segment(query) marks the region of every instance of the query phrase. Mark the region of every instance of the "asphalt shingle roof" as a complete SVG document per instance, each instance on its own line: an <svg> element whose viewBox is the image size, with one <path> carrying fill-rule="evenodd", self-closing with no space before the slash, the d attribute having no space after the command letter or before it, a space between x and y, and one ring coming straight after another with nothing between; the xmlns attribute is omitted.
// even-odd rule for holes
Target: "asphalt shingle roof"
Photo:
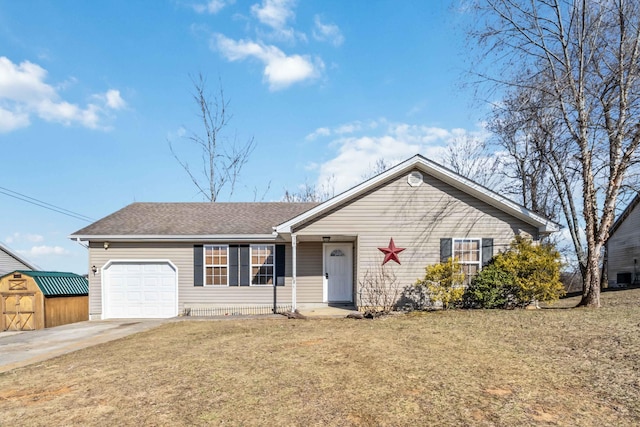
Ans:
<svg viewBox="0 0 640 427"><path fill-rule="evenodd" d="M72 236L181 236L238 235L271 234L274 227L318 205L318 203L287 203L283 202L261 203L216 203L134 203L86 227L75 232Z"/></svg>

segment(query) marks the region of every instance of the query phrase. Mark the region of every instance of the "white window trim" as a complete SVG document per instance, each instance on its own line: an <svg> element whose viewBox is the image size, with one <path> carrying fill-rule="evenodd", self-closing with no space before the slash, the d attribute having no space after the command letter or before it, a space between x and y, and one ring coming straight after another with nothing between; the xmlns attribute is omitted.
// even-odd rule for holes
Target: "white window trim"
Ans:
<svg viewBox="0 0 640 427"><path fill-rule="evenodd" d="M460 260L457 262L462 265L474 264L478 264L478 273L482 270L483 263L482 254L483 256L482 242L482 238L468 237L457 237L459 238L453 237L451 244L451 258L455 260L455 245L456 241L468 240L473 241L479 241L479 256L477 262L463 262Z"/></svg>
<svg viewBox="0 0 640 427"><path fill-rule="evenodd" d="M205 244L203 248L203 287L223 288L229 286L229 244ZM224 285L207 284L207 267L223 267L224 265L220 264L216 264L208 265L206 262L206 256L207 248L212 248L214 247L222 247L226 248L227 255L226 272L227 270L226 279L226 284Z"/></svg>
<svg viewBox="0 0 640 427"><path fill-rule="evenodd" d="M272 287L276 285L276 265L275 244L251 244L249 254L249 286L256 287ZM252 275L254 264L252 263L253 257L253 248L259 246L270 246L272 249L271 254L272 252L273 264L265 264L273 267L272 278L272 284L254 284L253 281L253 273ZM260 266L266 265L262 263Z"/></svg>

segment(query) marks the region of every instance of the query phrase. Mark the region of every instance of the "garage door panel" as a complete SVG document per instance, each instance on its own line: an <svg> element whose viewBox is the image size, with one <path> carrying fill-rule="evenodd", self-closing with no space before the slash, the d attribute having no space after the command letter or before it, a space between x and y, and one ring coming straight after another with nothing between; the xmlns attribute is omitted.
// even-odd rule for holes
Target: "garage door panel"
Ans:
<svg viewBox="0 0 640 427"><path fill-rule="evenodd" d="M105 283L104 314L105 318L165 318L177 315L177 283L176 272L168 262L114 262L105 271Z"/></svg>

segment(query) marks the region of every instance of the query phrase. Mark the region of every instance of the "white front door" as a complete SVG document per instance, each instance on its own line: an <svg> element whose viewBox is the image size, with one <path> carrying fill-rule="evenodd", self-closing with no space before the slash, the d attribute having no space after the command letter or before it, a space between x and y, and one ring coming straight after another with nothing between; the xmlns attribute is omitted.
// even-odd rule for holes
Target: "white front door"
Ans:
<svg viewBox="0 0 640 427"><path fill-rule="evenodd" d="M353 268L352 243L329 243L324 245L325 288L328 302L353 302Z"/></svg>

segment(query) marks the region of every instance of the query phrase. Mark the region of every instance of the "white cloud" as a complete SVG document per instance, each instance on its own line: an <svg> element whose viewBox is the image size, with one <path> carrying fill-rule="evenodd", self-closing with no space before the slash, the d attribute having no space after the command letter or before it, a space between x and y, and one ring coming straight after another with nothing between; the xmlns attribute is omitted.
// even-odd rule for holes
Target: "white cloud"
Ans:
<svg viewBox="0 0 640 427"><path fill-rule="evenodd" d="M294 0L263 0L261 4L256 4L252 5L251 10L252 16L269 29L265 31L261 28L256 28L257 37L273 41L295 42L296 40L307 41L307 37L305 33L296 31L289 23L295 19L295 14L294 10L297 2Z"/></svg>
<svg viewBox="0 0 640 427"><path fill-rule="evenodd" d="M126 103L120 94L119 90L110 89L105 94L106 101L106 105L110 108L116 110L122 109L122 108L126 107Z"/></svg>
<svg viewBox="0 0 640 427"><path fill-rule="evenodd" d="M0 107L0 133L7 133L17 129L29 126L30 122L28 114L20 111L12 111L4 109Z"/></svg>
<svg viewBox="0 0 640 427"><path fill-rule="evenodd" d="M339 135L350 134L359 131L363 128L361 123L356 121L356 122L349 123L338 126L333 132Z"/></svg>
<svg viewBox="0 0 640 427"><path fill-rule="evenodd" d="M305 139L310 141L322 136L330 136L332 131L328 128L326 127L322 127L317 129L313 132L305 137Z"/></svg>
<svg viewBox="0 0 640 427"><path fill-rule="evenodd" d="M332 129L325 127L318 128L313 132L305 137L305 139L310 141L322 137L327 137L333 135L342 135L349 134L363 130L375 130L379 125L378 121L372 120L367 122L355 121L339 125ZM386 123L386 121L382 119L382 123Z"/></svg>
<svg viewBox="0 0 640 427"><path fill-rule="evenodd" d="M437 162L441 162L447 145L463 133L478 133L457 129L448 129L400 123L389 123L384 120L370 121L363 127L360 122L354 122L349 125L340 125L327 133L339 136L338 129L344 133L348 131L362 133L357 135L339 137L329 144L337 150L335 156L319 166L318 186L333 178L336 194L362 182L362 178L371 170L379 159L383 159L387 164L394 165L415 155L420 154ZM374 135L370 135L377 126L383 127Z"/></svg>
<svg viewBox="0 0 640 427"><path fill-rule="evenodd" d="M5 240L6 243L10 244L18 242L29 242L34 243L41 242L45 239L42 235L36 234L29 234L31 233L24 234L16 232L11 235L6 237Z"/></svg>
<svg viewBox="0 0 640 427"><path fill-rule="evenodd" d="M226 6L235 3L235 0L211 0L205 3L197 3L192 6L194 10L198 13L202 14L203 13L216 14Z"/></svg>
<svg viewBox="0 0 640 427"><path fill-rule="evenodd" d="M58 256L67 255L71 252L60 246L52 246L42 245L40 246L34 246L28 250L18 250L17 253L27 256L34 257L55 255Z"/></svg>
<svg viewBox="0 0 640 427"><path fill-rule="evenodd" d="M313 30L313 35L316 40L323 41L327 41L337 47L341 45L344 41L344 37L338 26L334 24L326 24L322 22L319 15L315 15L314 20L315 26Z"/></svg>
<svg viewBox="0 0 640 427"><path fill-rule="evenodd" d="M94 95L93 98L98 99L99 103L89 103L85 108L61 99L57 88L45 82L48 73L45 69L36 64L26 61L15 65L9 58L2 56L0 60L0 132L8 132L29 125L31 114L47 121L61 123L65 125L77 124L94 129L103 127L102 122L109 111L122 108L126 105L119 92L112 89L103 94ZM65 82L59 87L65 87L69 82Z"/></svg>
<svg viewBox="0 0 640 427"><path fill-rule="evenodd" d="M295 17L293 10L295 6L295 0L263 0L261 5L255 3L251 8L252 14L262 23L269 26L275 30L282 30L287 25L287 21Z"/></svg>
<svg viewBox="0 0 640 427"><path fill-rule="evenodd" d="M215 34L212 39L212 48L216 49L230 61L237 61L252 57L261 61L264 65L263 75L272 91L283 89L295 83L318 78L324 68L324 63L318 58L313 59L306 55L287 55L275 46L247 40L236 41L228 38L221 34Z"/></svg>
<svg viewBox="0 0 640 427"><path fill-rule="evenodd" d="M318 169L320 165L318 163L314 162L308 162L304 167L305 170L308 171L313 171Z"/></svg>

